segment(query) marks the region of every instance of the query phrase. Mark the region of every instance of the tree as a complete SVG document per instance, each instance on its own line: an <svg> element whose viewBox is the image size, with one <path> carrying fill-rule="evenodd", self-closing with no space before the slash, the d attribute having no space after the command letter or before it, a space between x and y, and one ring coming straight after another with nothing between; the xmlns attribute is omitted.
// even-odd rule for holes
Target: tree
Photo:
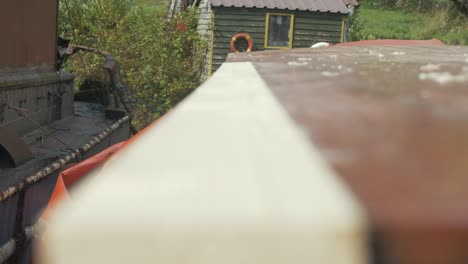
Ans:
<svg viewBox="0 0 468 264"><path fill-rule="evenodd" d="M455 6L462 14L467 15L468 15L468 0L451 0Z"/></svg>

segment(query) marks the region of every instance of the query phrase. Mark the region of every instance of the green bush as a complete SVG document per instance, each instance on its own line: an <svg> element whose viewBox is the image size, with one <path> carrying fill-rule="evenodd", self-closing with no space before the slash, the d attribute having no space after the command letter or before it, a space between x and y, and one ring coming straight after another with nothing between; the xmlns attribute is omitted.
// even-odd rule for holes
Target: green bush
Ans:
<svg viewBox="0 0 468 264"><path fill-rule="evenodd" d="M59 35L71 39L73 44L86 45L110 52L121 63L123 79L134 96L133 103L137 106L134 115L134 125L139 128L143 127L166 112L192 91L200 82L205 45L196 30L197 17L194 9L178 14L169 20L166 13L162 10L146 4L140 0L62 0L60 7L59 28ZM76 84L79 87L86 78L103 81L104 76L102 68L103 58L93 54L87 54L80 56L74 56L66 63L66 69L77 75Z"/></svg>
<svg viewBox="0 0 468 264"><path fill-rule="evenodd" d="M446 7L448 4L448 0L366 0L366 4L374 7L385 8L406 9L404 10L423 12L432 10L436 8L438 9ZM361 1L362 4L365 1Z"/></svg>
<svg viewBox="0 0 468 264"><path fill-rule="evenodd" d="M468 16L468 0L451 0L451 1L458 11L459 12L464 15L467 16Z"/></svg>

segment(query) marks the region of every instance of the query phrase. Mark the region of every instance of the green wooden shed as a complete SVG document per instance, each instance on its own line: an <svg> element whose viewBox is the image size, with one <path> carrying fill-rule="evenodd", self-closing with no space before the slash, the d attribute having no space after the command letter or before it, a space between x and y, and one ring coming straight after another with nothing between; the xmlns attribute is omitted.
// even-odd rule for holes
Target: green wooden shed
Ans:
<svg viewBox="0 0 468 264"><path fill-rule="evenodd" d="M281 49L310 47L314 44L320 42L340 43L344 41L344 34L345 20L349 11L350 4L358 2L354 0L201 0L198 6L199 14L198 30L206 39L208 43L208 48L206 56L205 73L208 75L216 71L225 60L228 54L232 52L231 43L233 37L240 33L247 33L253 42L253 51L259 51L267 49ZM235 45L240 45L239 51L246 50L245 44L240 41L236 41Z"/></svg>

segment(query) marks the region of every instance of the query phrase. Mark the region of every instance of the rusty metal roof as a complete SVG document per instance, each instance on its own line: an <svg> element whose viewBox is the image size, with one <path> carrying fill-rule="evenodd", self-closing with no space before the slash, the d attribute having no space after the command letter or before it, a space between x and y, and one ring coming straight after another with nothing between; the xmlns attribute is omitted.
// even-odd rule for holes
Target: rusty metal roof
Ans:
<svg viewBox="0 0 468 264"><path fill-rule="evenodd" d="M236 7L257 8L280 9L294 10L311 11L326 12L337 13L341 13L345 14L348 13L348 9L342 0L209 0L212 6ZM356 0L348 0L353 2Z"/></svg>
<svg viewBox="0 0 468 264"><path fill-rule="evenodd" d="M250 61L292 118L319 149L328 162L339 174L364 204L371 221L378 259L373 263L425 264L466 263L468 243L468 134L468 47L446 46L351 46L314 49L303 49L231 54L227 62Z"/></svg>
<svg viewBox="0 0 468 264"><path fill-rule="evenodd" d="M9 41L0 41L0 72L14 72L21 68L34 67L35 70L55 71L56 57L56 43L57 12L58 0L31 1L20 0L22 1L0 1L0 39Z"/></svg>

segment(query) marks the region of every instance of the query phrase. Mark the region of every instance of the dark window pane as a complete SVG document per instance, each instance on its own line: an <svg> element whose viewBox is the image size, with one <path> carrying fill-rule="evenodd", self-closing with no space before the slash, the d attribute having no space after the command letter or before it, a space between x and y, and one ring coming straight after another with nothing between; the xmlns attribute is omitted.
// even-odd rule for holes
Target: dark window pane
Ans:
<svg viewBox="0 0 468 264"><path fill-rule="evenodd" d="M288 16L282 15L269 15L269 23L268 42L268 46L277 47L285 47L289 46L289 34L291 22L291 16L287 15Z"/></svg>

